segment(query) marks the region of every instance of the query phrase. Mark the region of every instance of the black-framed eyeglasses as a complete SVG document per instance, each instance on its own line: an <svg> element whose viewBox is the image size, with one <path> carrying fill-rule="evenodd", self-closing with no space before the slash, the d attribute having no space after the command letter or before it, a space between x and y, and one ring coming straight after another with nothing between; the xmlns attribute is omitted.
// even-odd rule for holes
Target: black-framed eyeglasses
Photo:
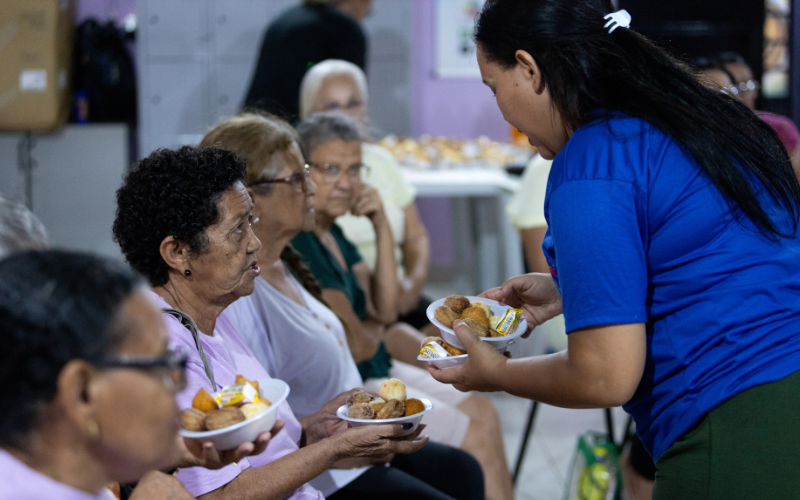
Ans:
<svg viewBox="0 0 800 500"><path fill-rule="evenodd" d="M363 174L369 171L370 167L363 163L354 164L347 167L337 164L330 164L326 163L321 165L313 163L309 163L309 166L316 169L322 174L323 182L330 184L336 182L345 171L349 180L355 182L360 182Z"/></svg>
<svg viewBox="0 0 800 500"><path fill-rule="evenodd" d="M149 371L160 379L168 389L174 392L179 392L185 388L187 383L185 373L188 360L188 356L185 351L181 350L169 351L163 356L157 357L137 357L133 356L129 357L125 356L107 359L98 364L98 367L110 369L118 368L129 369L139 369Z"/></svg>
<svg viewBox="0 0 800 500"><path fill-rule="evenodd" d="M285 183L290 185L298 192L305 192L309 176L309 165L307 164L303 166L303 170L288 177L282 178L268 179L257 181L251 184L250 187L265 184Z"/></svg>

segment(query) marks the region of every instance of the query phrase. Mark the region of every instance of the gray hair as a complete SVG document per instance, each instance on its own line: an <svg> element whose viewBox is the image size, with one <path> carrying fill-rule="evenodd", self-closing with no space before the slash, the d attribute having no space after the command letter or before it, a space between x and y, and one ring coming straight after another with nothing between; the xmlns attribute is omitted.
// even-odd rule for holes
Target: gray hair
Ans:
<svg viewBox="0 0 800 500"><path fill-rule="evenodd" d="M331 76L340 75L345 75L350 77L358 88L361 95L361 99L366 103L368 99L367 81L366 76L362 70L356 65L347 61L335 59L328 59L312 66L305 74L301 82L300 91L300 103L299 103L301 119L305 119L311 116L315 104L320 90L325 79Z"/></svg>
<svg viewBox="0 0 800 500"><path fill-rule="evenodd" d="M26 250L39 250L48 247L48 241L44 226L34 214L23 205L0 197L0 259L14 252Z"/></svg>
<svg viewBox="0 0 800 500"><path fill-rule="evenodd" d="M311 154L319 145L340 140L346 142L357 141L361 142L362 138L358 124L353 118L341 112L334 112L316 113L299 124L296 129L301 138L304 151L306 158L310 158Z"/></svg>

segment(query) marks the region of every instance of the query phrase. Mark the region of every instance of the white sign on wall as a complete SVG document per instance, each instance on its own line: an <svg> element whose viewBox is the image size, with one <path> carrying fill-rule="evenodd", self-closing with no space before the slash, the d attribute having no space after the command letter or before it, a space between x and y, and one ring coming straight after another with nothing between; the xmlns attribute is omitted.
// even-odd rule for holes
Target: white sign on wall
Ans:
<svg viewBox="0 0 800 500"><path fill-rule="evenodd" d="M475 19L486 0L436 0L435 27L436 65L436 76L440 78L481 78L476 56L475 45L472 39L472 33Z"/></svg>

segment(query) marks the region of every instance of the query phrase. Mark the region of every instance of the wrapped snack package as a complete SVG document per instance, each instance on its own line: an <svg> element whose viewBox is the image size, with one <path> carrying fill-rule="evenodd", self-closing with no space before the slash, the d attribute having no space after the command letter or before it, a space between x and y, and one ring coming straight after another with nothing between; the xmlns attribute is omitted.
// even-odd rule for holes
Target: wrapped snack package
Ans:
<svg viewBox="0 0 800 500"><path fill-rule="evenodd" d="M516 331L518 325L523 312L521 309L509 309L495 327L500 336L505 336Z"/></svg>
<svg viewBox="0 0 800 500"><path fill-rule="evenodd" d="M431 341L422 347L420 354L422 356L433 359L441 358L449 356L449 354L442 345L437 342Z"/></svg>
<svg viewBox="0 0 800 500"><path fill-rule="evenodd" d="M219 391L213 399L223 408L228 407L239 406L250 403L258 403L259 399L258 392L249 382L241 385L228 386Z"/></svg>

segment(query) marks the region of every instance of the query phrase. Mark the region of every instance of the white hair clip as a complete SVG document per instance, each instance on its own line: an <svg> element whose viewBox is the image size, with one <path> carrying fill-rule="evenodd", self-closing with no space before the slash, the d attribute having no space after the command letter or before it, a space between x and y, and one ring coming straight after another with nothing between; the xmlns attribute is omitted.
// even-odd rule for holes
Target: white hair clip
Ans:
<svg viewBox="0 0 800 500"><path fill-rule="evenodd" d="M605 16L603 18L609 20L604 27L609 28L609 34L613 32L617 27L629 28L632 19L630 14L625 10L623 9Z"/></svg>

